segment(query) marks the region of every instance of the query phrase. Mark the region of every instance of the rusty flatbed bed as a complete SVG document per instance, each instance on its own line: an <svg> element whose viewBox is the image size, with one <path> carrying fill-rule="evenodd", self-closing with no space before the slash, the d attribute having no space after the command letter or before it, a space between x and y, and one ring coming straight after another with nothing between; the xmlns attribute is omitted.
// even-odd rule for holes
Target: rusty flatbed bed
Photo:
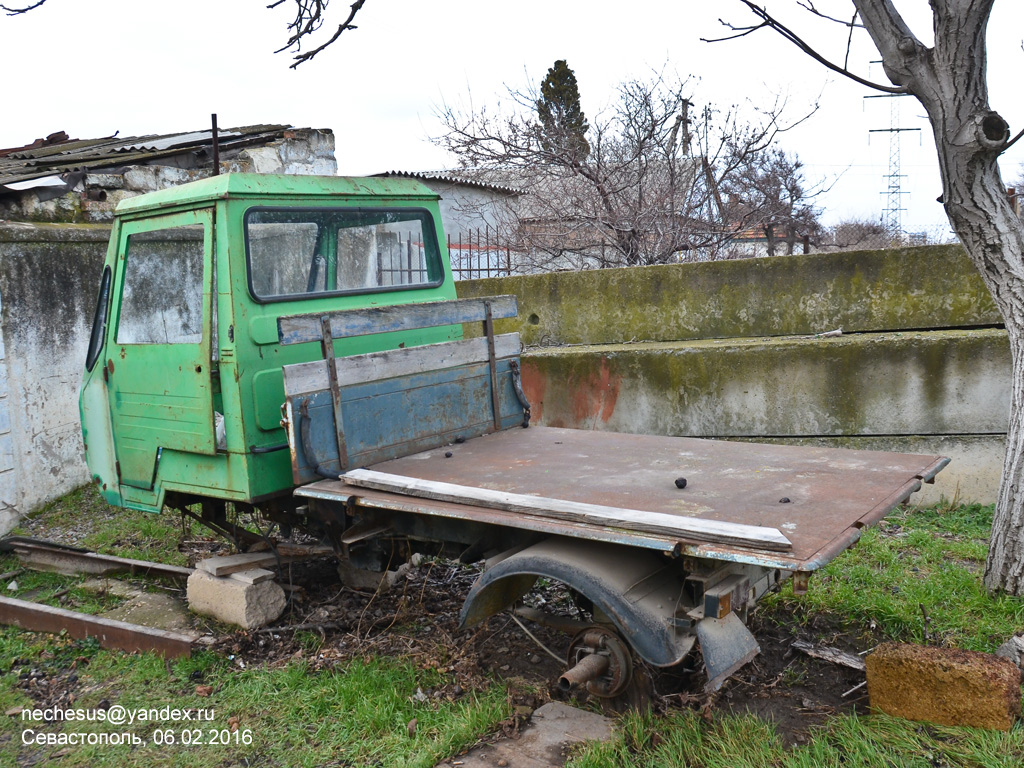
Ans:
<svg viewBox="0 0 1024 768"><path fill-rule="evenodd" d="M373 465L369 469L405 477L540 497L730 523L779 529L793 544L787 552L703 541L694 536L645 533L623 527L524 514L471 503L457 503L351 486L342 480L323 480L296 490L297 496L327 500L352 499L359 507L469 520L553 534L636 546L688 555L798 571L816 571L859 539L861 528L876 522L937 474L950 460L939 456L763 444L537 427L508 430ZM674 480L686 477L686 487L678 490Z"/></svg>

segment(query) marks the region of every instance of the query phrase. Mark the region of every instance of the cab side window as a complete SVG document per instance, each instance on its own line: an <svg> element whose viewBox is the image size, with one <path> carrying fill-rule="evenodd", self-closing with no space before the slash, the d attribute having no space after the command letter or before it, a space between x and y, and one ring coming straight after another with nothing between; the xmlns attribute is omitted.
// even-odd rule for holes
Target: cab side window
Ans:
<svg viewBox="0 0 1024 768"><path fill-rule="evenodd" d="M204 234L202 226L191 225L129 235L126 248L121 309L116 340L117 344L199 344L202 340L203 275Z"/></svg>

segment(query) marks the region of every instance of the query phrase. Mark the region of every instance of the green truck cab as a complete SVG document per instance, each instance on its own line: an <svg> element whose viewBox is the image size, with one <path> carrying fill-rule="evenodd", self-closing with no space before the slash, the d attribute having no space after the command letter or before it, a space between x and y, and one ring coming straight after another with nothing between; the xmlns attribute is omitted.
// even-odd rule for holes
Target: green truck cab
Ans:
<svg viewBox="0 0 1024 768"><path fill-rule="evenodd" d="M87 465L108 503L152 512L205 500L228 501L271 510L291 507L293 483L287 439L281 424L282 365L319 358L319 344L279 345L277 320L283 316L456 298L436 195L413 180L393 179L227 174L125 200L118 206L103 273L80 399ZM343 356L460 338L460 326L337 340L334 353Z"/></svg>

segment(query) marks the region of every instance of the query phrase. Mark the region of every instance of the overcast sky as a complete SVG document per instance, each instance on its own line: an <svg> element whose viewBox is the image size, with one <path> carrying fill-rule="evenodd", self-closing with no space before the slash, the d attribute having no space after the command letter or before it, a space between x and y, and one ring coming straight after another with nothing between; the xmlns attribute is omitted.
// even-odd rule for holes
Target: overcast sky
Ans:
<svg viewBox="0 0 1024 768"><path fill-rule="evenodd" d="M177 0L168 3L121 0L49 0L42 8L17 18L0 17L0 59L4 74L0 147L17 146L62 129L75 138L159 134L205 128L213 111L222 127L267 123L334 129L340 174L357 175L390 170L436 170L456 163L429 141L442 130L436 115L440 103L493 104L508 85L520 87L539 82L555 59L566 59L577 75L584 110L590 117L608 106L617 83L665 68L692 79L695 105L769 105L781 94L795 116L817 100L821 107L809 121L779 139L781 148L798 153L810 179L834 185L821 200L828 223L853 217L878 220L886 200L890 134L868 132L890 127L890 99L863 99L871 92L830 73L769 32L730 42L706 44L699 38L725 35L719 16L742 23L749 15L737 0L636 0L628 5L604 0L489 2L465 0L367 0L356 29L312 61L292 71L288 54L273 54L284 41L291 8L265 9L269 0ZM933 144L919 104L900 98L900 127L923 129L902 134L903 229L936 231L945 224ZM989 33L991 105L1008 120L1014 133L1024 125L1020 83L1024 65L1024 5L1017 0L997 1ZM842 30L820 28L791 0L767 3L841 59ZM915 32L928 43L930 32L927 0L896 0ZM886 82L866 37L852 52L858 72ZM1009 183L1021 176L1024 140L1004 156L1003 177ZM847 16L849 2L821 0L816 5ZM347 13L348 0L334 0L332 13Z"/></svg>

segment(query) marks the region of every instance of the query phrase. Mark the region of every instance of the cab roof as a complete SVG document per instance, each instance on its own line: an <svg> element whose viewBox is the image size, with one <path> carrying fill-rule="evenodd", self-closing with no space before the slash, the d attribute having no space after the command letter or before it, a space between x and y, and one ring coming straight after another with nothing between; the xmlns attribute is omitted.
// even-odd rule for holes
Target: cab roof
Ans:
<svg viewBox="0 0 1024 768"><path fill-rule="evenodd" d="M114 212L118 215L131 214L233 198L263 198L275 196L298 197L371 197L427 201L438 200L439 196L419 181L402 178L373 178L296 175L282 175L243 173L228 173L121 200Z"/></svg>

